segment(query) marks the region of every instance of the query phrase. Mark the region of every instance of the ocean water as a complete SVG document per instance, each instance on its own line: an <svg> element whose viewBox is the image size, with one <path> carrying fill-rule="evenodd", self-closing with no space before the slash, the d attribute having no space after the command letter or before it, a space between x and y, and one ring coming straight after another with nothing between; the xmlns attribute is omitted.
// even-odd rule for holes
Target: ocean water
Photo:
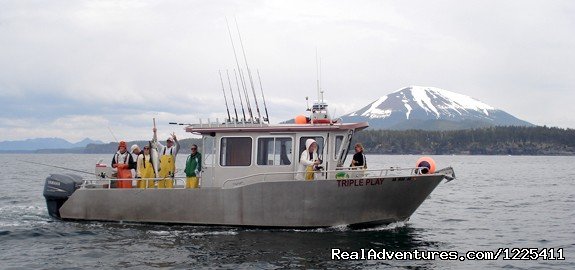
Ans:
<svg viewBox="0 0 575 270"><path fill-rule="evenodd" d="M94 165L101 157L108 163L113 155L46 154L42 155L0 155L0 162L3 166L0 176L0 269L51 269L122 268L143 269L156 267L179 269L319 269L334 268L357 269L401 268L414 269L575 269L575 157L464 156L433 156L439 168L453 165L458 179L448 183L442 182L408 221L369 229L353 229L345 227L306 230L284 229L263 229L228 227L182 226L94 222L63 222L49 218L42 193L44 180L50 173L67 171L59 169L26 163L32 161L93 172ZM560 250L566 260L490 260L486 261L432 260L332 260L332 248L348 252L373 251L457 251L461 255L469 251L496 251L501 248L528 248ZM418 156L367 156L370 167L383 166L413 167ZM184 157L178 160L179 169L183 167Z"/></svg>

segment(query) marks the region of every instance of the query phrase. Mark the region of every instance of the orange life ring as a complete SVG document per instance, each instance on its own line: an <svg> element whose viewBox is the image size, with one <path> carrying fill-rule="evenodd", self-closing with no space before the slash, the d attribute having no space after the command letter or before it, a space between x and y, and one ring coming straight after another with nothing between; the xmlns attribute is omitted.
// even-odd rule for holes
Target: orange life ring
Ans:
<svg viewBox="0 0 575 270"><path fill-rule="evenodd" d="M433 174L435 171L436 167L435 162L432 158L428 157L422 157L417 160L416 165L417 168L423 168L418 171L422 174Z"/></svg>

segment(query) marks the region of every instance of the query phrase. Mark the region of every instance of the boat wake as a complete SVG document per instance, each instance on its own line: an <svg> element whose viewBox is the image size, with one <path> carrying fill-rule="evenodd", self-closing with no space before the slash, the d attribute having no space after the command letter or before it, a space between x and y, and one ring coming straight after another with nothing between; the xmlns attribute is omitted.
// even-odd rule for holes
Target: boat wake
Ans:
<svg viewBox="0 0 575 270"><path fill-rule="evenodd" d="M354 230L354 231L365 232L383 231L387 231L399 229L408 226L406 221L399 221L401 222L396 222L389 224L375 227L371 228L367 228Z"/></svg>
<svg viewBox="0 0 575 270"><path fill-rule="evenodd" d="M5 227L17 227L29 225L42 224L47 224L51 221L45 210L45 208L41 206L23 205L11 205L7 206L0 207L0 215L2 218L0 221L0 228Z"/></svg>
<svg viewBox="0 0 575 270"><path fill-rule="evenodd" d="M393 230L407 226L406 221L401 222L395 222L390 224L373 227L367 228L362 228L360 229L352 227L348 225L342 225L329 227L325 228L305 229L283 229L280 231L291 232L316 233L322 233L345 232L368 232L389 231Z"/></svg>

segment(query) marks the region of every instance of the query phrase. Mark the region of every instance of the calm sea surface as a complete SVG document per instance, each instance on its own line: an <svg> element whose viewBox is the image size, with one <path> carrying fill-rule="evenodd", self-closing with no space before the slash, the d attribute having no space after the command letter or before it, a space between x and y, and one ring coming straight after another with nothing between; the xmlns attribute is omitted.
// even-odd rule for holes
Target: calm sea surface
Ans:
<svg viewBox="0 0 575 270"><path fill-rule="evenodd" d="M439 168L453 166L458 178L450 183L442 183L412 216L408 222L370 229L354 230L344 227L309 230L277 229L253 229L221 227L174 226L91 222L62 222L51 219L48 215L42 195L44 180L50 173L67 171L21 162L32 161L89 171L93 171L94 164L102 157L108 163L113 155L46 154L42 155L0 155L0 162L3 166L0 175L0 269L40 269L131 268L136 269L162 267L169 268L275 269L282 268L341 268L374 269L390 267L416 269L477 269L481 268L534 269L575 269L575 157L462 156L433 156ZM351 252L372 249L379 251L420 250L434 251L453 250L462 253L474 250L494 251L500 248L562 248L565 260L513 261L509 260L485 261L443 261L439 260L415 261L385 260L330 261L332 247ZM413 166L418 156L367 156L371 169L379 165L409 167ZM183 168L184 157L178 160L179 168Z"/></svg>

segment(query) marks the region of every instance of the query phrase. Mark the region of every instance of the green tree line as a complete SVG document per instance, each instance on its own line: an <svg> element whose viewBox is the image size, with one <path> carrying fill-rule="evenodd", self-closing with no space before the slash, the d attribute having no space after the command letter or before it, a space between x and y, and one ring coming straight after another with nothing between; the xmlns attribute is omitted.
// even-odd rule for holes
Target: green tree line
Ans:
<svg viewBox="0 0 575 270"><path fill-rule="evenodd" d="M406 130L402 131L394 130L366 130L358 132L354 138L354 142L360 142L364 145L366 153L379 154L434 154L438 155L453 154L492 155L575 155L575 130L541 126L535 127L505 126L496 126L487 128L447 131Z"/></svg>

